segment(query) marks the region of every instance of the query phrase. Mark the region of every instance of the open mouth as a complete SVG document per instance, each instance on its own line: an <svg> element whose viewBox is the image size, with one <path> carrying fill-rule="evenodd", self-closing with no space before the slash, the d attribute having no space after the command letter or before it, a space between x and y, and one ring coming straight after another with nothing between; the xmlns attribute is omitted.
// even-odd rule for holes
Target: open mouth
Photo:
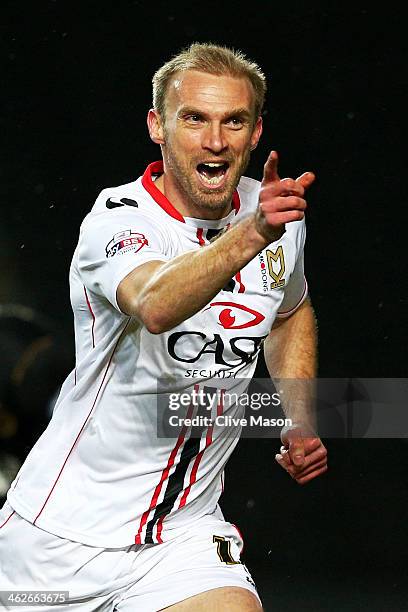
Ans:
<svg viewBox="0 0 408 612"><path fill-rule="evenodd" d="M227 173L229 166L229 162L207 162L198 164L197 171L204 184L211 186L217 186L221 185Z"/></svg>

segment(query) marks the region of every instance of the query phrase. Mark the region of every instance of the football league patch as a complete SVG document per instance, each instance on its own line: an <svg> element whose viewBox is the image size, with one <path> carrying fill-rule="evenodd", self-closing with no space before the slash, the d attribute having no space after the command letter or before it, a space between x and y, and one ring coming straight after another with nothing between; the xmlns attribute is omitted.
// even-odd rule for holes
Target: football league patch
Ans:
<svg viewBox="0 0 408 612"><path fill-rule="evenodd" d="M115 256L117 254L124 254L130 251L136 253L140 251L144 246L148 245L148 239L142 234L129 229L130 230L125 230L115 234L105 248L107 258Z"/></svg>

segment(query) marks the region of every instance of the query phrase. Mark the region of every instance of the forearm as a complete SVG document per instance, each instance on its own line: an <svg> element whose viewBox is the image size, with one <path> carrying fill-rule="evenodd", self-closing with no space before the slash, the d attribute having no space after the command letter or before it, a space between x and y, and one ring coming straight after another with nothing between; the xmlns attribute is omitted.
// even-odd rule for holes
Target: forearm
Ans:
<svg viewBox="0 0 408 612"><path fill-rule="evenodd" d="M139 315L153 333L161 333L170 329L192 316L208 304L236 273L242 269L250 260L268 244L268 240L262 237L256 228L253 215L236 225L211 244L198 250L185 253L159 266L140 292L136 306Z"/></svg>
<svg viewBox="0 0 408 612"><path fill-rule="evenodd" d="M280 393L282 406L286 417L297 423L303 423L315 431L316 423L314 403L315 387L315 381L317 374L317 328L314 312L310 303L307 299L292 316L277 325L268 337L265 343L265 360L268 370Z"/></svg>

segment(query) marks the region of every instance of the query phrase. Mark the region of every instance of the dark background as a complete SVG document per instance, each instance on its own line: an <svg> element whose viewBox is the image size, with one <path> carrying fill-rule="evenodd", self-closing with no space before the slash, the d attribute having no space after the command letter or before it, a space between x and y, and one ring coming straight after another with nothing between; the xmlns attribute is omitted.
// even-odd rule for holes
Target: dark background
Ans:
<svg viewBox="0 0 408 612"><path fill-rule="evenodd" d="M9 418L3 421L2 447L22 459L46 422L45 404L73 364L72 314L69 301L68 272L81 221L102 188L135 180L160 151L149 139L144 119L151 102L151 77L155 70L181 48L194 41L219 43L238 48L260 64L269 79L262 142L254 153L247 174L259 179L270 148L279 151L281 176L295 176L312 169L318 178L308 194L306 272L319 326L320 377L406 377L407 286L404 212L407 201L405 167L406 50L404 46L406 14L390 5L374 8L368 3L352 8L339 3L280 3L254 0L245 4L208 1L170 4L158 0L102 2L3 2L1 19L2 97L0 119L4 139L0 186L2 207L0 273L0 335L4 365L0 375L1 402ZM405 569L407 565L407 445L404 439L326 439L331 469L324 477L300 488L273 462L278 440L242 440L228 467L223 506L227 519L238 524L246 537L245 559L257 582L267 610L408 610ZM22 383L14 369L32 339L49 340L35 351ZM18 417L14 435L6 435L4 426L14 412ZM30 311L19 312L14 305L26 306ZM261 360L257 374L266 374Z"/></svg>

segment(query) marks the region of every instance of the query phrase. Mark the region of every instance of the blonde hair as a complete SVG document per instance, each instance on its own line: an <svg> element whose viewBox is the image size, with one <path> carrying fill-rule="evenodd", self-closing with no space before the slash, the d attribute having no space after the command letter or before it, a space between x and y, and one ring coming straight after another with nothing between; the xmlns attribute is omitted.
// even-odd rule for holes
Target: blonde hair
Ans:
<svg viewBox="0 0 408 612"><path fill-rule="evenodd" d="M257 64L247 59L243 52L233 49L209 43L193 43L172 58L156 71L152 79L153 87L153 106L159 113L164 121L165 115L165 105L168 86L173 76L180 71L195 70L216 75L227 75L235 77L246 77L252 85L255 96L255 122L262 111L266 90L266 81L265 76Z"/></svg>

